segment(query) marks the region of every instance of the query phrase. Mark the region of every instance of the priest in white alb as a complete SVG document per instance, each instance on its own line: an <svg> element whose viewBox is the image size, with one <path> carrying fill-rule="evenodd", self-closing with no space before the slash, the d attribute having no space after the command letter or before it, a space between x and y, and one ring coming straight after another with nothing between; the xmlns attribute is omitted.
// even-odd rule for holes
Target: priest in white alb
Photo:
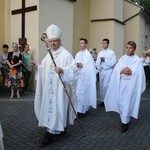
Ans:
<svg viewBox="0 0 150 150"><path fill-rule="evenodd" d="M45 127L47 128L47 132L45 136L40 142L41 146L46 146L51 143L52 140L54 136L58 135L64 132L67 125L70 124L74 124L75 114L69 102L69 100L65 92L64 88L58 75L59 73L63 80L70 95L73 104L76 111L76 107L75 84L75 72L74 66L75 62L73 58L69 52L62 46L61 41L61 37L62 33L60 29L60 28L55 25L51 24L47 29L46 32L48 39L49 47L56 63L56 65L59 67L55 67L49 53L46 55L42 61L41 65L37 65L34 61L31 62L34 67L35 65L37 83L36 84L36 90L34 107L36 116L38 120L38 125L41 127Z"/></svg>
<svg viewBox="0 0 150 150"><path fill-rule="evenodd" d="M94 61L91 54L90 53L87 49L87 40L83 38L82 37L79 41L79 43L80 51L76 54L75 59L78 70L77 83L76 93L77 97L77 104L78 102L77 110L79 118L85 116L86 112L88 111L90 106L91 106L96 109L97 102L96 95L96 70Z"/></svg>
<svg viewBox="0 0 150 150"><path fill-rule="evenodd" d="M104 100L107 90L113 69L116 63L116 58L115 54L113 50L109 49L109 43L110 43L109 39L106 38L102 40L102 42L103 50L98 53L98 56L96 62L96 66L99 71L99 78L100 92L100 96L101 104L100 102L99 106L104 106Z"/></svg>
<svg viewBox="0 0 150 150"><path fill-rule="evenodd" d="M121 120L122 124L121 132L125 132L128 130L130 119L131 116L137 119L138 117L140 104L141 98L141 94L145 89L146 88L144 71L141 59L134 53L136 49L136 45L134 41L129 41L126 45L126 54L121 57L115 67L112 74L108 89L104 100L106 111L114 111L119 113L120 115Z"/></svg>

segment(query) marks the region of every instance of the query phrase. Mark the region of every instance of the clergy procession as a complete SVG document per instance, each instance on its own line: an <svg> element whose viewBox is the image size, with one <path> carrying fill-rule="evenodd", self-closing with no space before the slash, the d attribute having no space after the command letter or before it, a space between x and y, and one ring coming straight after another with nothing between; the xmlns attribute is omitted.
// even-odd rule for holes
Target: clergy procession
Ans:
<svg viewBox="0 0 150 150"><path fill-rule="evenodd" d="M67 125L73 125L76 118L84 135L86 135L81 123L80 124L80 119L86 116L90 107L96 109L98 100L97 93L100 95L100 102L98 106L105 107L106 112L109 111L113 111L119 113L121 122L121 133L128 131L130 121L130 117L138 118L139 111L142 91L143 93L146 87L145 75L142 60L135 53L136 47L136 43L130 40L126 45L125 51L126 53L117 61L114 51L109 48L110 39L104 38L102 41L103 50L99 52L95 61L87 48L88 41L84 38L79 38L79 51L74 58L64 47L61 40L62 32L58 26L51 24L47 29L45 33L44 41L48 49L48 52L40 65L33 61L29 57L28 64L30 61L29 67L35 69L36 89L35 93L34 108L35 114L37 118L39 127L46 127L47 131L43 139L39 141L41 147L48 146L56 136L66 133ZM23 81L21 83L22 75L20 74L21 68L17 68L17 73L13 75L13 70L6 75L4 75L3 71L8 69L4 67L1 67L3 75L3 84L6 86L11 87L11 100L14 96L14 90L16 89L18 98L20 98L19 90ZM12 43L14 51L9 53L3 60L2 56L8 51L1 55L1 64L3 64L4 60L7 60L5 66L13 69L15 66L12 61L13 60L12 56L16 56L14 60L17 67L22 64L22 58L25 54L19 53L17 43ZM99 89L96 88L97 74L99 74ZM26 91L28 87L30 75L25 75L27 83ZM8 46L4 44L3 48L8 50ZM29 50L29 44L24 47L27 47Z"/></svg>
<svg viewBox="0 0 150 150"><path fill-rule="evenodd" d="M140 107L141 95L144 91L146 87L145 73L142 61L135 53L136 49L136 43L133 41L129 41L125 46L125 53L118 61L114 52L109 47L110 40L105 37L102 41L103 50L98 53L95 62L88 48L88 41L84 38L79 38L79 50L74 59L67 49L66 50L61 41L62 31L57 25L51 24L46 30L41 40L45 42L48 52L40 65L29 57L28 64L30 61L29 67L35 70L35 74L36 86L34 102L34 109L36 117L38 121L38 126L41 127L46 128L46 133L42 139L38 142L41 148L46 147L52 143L55 138L59 138L60 135L65 135L68 125L74 125L75 120L76 120L84 137L86 136L85 130L81 123L82 118L86 119L89 109L97 109L97 105L102 108L104 108L107 112L111 111L119 113L121 123L120 128L121 133L128 131L131 117L138 119L139 111ZM23 64L23 56L27 53L19 54L17 42L12 44L14 49L13 52L9 52L7 57L5 57L6 63L9 69L8 75L5 75L3 79L3 84L11 88L11 94L10 98L13 99L15 89L17 92L17 97L20 98L21 83L24 83L20 79L24 80L22 75L20 66L16 68L17 74L12 73L14 67ZM30 74L26 76L27 83L25 91L28 89ZM13 59L12 56L17 57L15 64L11 64ZM29 45L27 44L24 49L25 53L29 50ZM8 49L7 44L2 47ZM99 99L98 94L100 97L100 103L98 104ZM4 62L1 56L1 62ZM97 74L99 75L97 79ZM96 81L99 80L99 83Z"/></svg>
<svg viewBox="0 0 150 150"><path fill-rule="evenodd" d="M67 131L67 125L73 125L76 118L84 136L86 136L85 132L80 121L81 118L85 117L90 107L97 109L96 78L97 68L99 75L99 90L101 103L98 105L105 107L106 111L113 111L119 113L121 122L121 127L120 129L122 133L128 131L130 120L131 117L138 118L139 111L142 91L144 92L146 85L144 70L141 59L135 54L136 46L136 42L130 41L126 44L125 53L117 62L114 51L109 48L109 39L103 39L102 44L104 49L98 53L96 64L87 48L88 41L84 38L79 38L79 51L76 55L74 60L72 56L64 47L61 40L62 32L58 26L53 24L46 29L46 37L44 37L45 43L49 51L42 61L40 65L33 61L31 61L31 65L35 70L36 88L34 106L35 113L38 120L38 126L41 127L47 128L47 131L45 135L39 142L41 147L45 147L52 143L53 139L59 135L65 134Z"/></svg>
<svg viewBox="0 0 150 150"><path fill-rule="evenodd" d="M57 150L55 149L69 150L150 150L150 98L149 96L150 90L150 3L146 0L42 0L0 0L0 79L0 150Z"/></svg>

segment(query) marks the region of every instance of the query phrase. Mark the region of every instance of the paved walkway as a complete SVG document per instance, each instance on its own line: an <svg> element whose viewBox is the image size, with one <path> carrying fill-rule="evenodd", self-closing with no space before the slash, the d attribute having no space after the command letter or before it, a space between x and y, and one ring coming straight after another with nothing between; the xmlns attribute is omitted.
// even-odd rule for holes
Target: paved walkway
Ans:
<svg viewBox="0 0 150 150"><path fill-rule="evenodd" d="M150 92L150 88L147 88L142 97L139 118L139 120L131 119L131 123L128 132L124 133L120 133L120 122L119 117L117 113L106 113L104 107L98 107L97 110L91 109L88 113L86 117L81 119L81 122L87 135L86 137L83 137L82 133L76 121L74 126L69 126L67 129L67 133L59 138L55 139L53 143L47 147L41 150L100 150L150 150ZM45 134L46 130L37 126L37 122L36 118L34 114L33 107L34 93L30 93L28 96L23 96L19 99L15 98L16 99L9 99L10 93L5 91L1 89L0 92L0 119L2 126L4 134L4 142L5 150L39 150L38 142L43 136Z"/></svg>

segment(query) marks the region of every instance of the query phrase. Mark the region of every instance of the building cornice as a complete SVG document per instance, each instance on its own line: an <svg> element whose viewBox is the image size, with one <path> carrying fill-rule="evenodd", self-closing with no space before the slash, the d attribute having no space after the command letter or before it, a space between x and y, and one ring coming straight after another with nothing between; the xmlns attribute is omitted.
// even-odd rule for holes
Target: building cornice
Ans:
<svg viewBox="0 0 150 150"><path fill-rule="evenodd" d="M93 22L100 22L109 21L113 21L119 23L123 25L125 25L125 23L115 18L106 18L102 19L94 19L90 21Z"/></svg>
<svg viewBox="0 0 150 150"><path fill-rule="evenodd" d="M69 0L67 1L75 2L78 0Z"/></svg>

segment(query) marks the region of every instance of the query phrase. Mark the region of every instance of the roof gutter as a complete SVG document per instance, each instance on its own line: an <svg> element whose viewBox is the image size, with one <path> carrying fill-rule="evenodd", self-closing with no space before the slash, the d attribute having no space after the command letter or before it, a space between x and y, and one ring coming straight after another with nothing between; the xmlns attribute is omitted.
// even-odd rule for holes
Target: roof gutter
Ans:
<svg viewBox="0 0 150 150"><path fill-rule="evenodd" d="M143 12L144 12L144 8L140 8L142 9L137 13L127 19L122 22L125 23L133 18L137 16Z"/></svg>
<svg viewBox="0 0 150 150"><path fill-rule="evenodd" d="M75 2L78 0L69 0L67 1Z"/></svg>

